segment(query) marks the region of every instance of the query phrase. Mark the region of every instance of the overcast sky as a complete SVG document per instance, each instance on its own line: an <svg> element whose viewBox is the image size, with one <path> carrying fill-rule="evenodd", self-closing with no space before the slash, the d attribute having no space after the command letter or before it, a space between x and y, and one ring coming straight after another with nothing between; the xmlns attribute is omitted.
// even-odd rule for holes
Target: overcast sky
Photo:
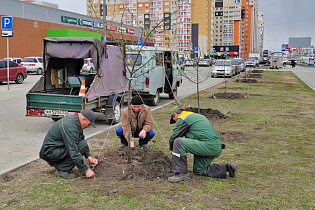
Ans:
<svg viewBox="0 0 315 210"><path fill-rule="evenodd" d="M289 37L312 37L312 45L315 45L315 0L259 0L259 11L263 12L265 23L264 48L273 51L281 51L281 44L288 44ZM46 2L50 2L55 3L59 5L59 9L67 10L78 13L86 14L86 0L45 0Z"/></svg>

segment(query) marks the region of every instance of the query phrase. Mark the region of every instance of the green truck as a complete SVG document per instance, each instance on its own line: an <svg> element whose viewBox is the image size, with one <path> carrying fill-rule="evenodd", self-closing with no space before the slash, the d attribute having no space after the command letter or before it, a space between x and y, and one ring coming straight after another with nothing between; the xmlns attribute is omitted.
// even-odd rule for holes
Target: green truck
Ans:
<svg viewBox="0 0 315 210"><path fill-rule="evenodd" d="M125 92L128 84L124 62L124 49L113 42L103 43L95 38L61 37L53 38L44 38L43 49L43 58L44 74L26 95L27 104L26 111L26 116L43 117L48 117L57 120L79 112L86 108L98 112L103 113L105 117L110 123L115 124L119 122L121 117L121 105L124 100ZM91 58L96 70L94 73L88 73L81 71L85 58Z"/></svg>

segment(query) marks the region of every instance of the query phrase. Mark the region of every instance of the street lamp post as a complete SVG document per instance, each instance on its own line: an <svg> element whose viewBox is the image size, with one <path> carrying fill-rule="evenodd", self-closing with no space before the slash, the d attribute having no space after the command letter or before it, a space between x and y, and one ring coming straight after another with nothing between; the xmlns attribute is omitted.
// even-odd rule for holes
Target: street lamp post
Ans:
<svg viewBox="0 0 315 210"><path fill-rule="evenodd" d="M103 0L103 22L104 36L104 40L106 43L107 39L106 26L106 17L107 13L106 0Z"/></svg>

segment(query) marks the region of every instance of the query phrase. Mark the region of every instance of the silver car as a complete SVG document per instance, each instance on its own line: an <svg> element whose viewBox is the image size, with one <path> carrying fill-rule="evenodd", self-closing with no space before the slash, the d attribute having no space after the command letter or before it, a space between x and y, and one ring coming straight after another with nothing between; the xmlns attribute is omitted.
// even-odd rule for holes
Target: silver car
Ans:
<svg viewBox="0 0 315 210"><path fill-rule="evenodd" d="M86 72L87 73L93 73L95 69L94 64L92 62L92 58L86 58L88 59L84 59L84 65L82 67L82 73Z"/></svg>
<svg viewBox="0 0 315 210"><path fill-rule="evenodd" d="M198 60L198 66L205 66L209 67L210 65L209 61L205 59L202 59Z"/></svg>
<svg viewBox="0 0 315 210"><path fill-rule="evenodd" d="M245 62L243 58L234 58L233 57L232 62L237 62L239 67L239 72L242 72L246 70L246 67Z"/></svg>
<svg viewBox="0 0 315 210"><path fill-rule="evenodd" d="M27 68L27 73L32 73L41 74L45 73L43 71L43 58L41 57L26 57L22 60L21 65L22 65Z"/></svg>
<svg viewBox="0 0 315 210"><path fill-rule="evenodd" d="M234 64L233 66L231 60L217 60L214 66L214 68L212 72L211 73L211 77L220 77L218 76L227 77L231 77L235 75L236 73L236 69Z"/></svg>

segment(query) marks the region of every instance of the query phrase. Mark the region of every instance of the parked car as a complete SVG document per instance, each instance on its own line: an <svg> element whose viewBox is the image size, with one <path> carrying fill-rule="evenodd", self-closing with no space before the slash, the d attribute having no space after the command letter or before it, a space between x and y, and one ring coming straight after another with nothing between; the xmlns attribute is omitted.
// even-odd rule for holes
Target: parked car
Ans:
<svg viewBox="0 0 315 210"><path fill-rule="evenodd" d="M25 78L26 79L27 77L27 72L26 68L20 65L15 62L11 61L9 61L9 81L14 81L18 84L22 84ZM0 60L0 84L5 81L7 81L7 61L3 60Z"/></svg>
<svg viewBox="0 0 315 210"><path fill-rule="evenodd" d="M214 63L214 59L212 58L205 58L205 61L206 59L209 63L211 67Z"/></svg>
<svg viewBox="0 0 315 210"><path fill-rule="evenodd" d="M270 60L267 58L262 58L264 59L260 61L260 64L263 65L270 65Z"/></svg>
<svg viewBox="0 0 315 210"><path fill-rule="evenodd" d="M246 60L245 64L247 68L248 67L252 67L255 68L256 66L254 60Z"/></svg>
<svg viewBox="0 0 315 210"><path fill-rule="evenodd" d="M21 65L22 65L27 68L27 73L34 73L34 72L38 74L43 74L43 61L42 57L26 57L22 60Z"/></svg>
<svg viewBox="0 0 315 210"><path fill-rule="evenodd" d="M234 58L233 57L232 62L234 61L238 62L238 64L240 72L242 72L246 70L246 67L245 62L243 58Z"/></svg>
<svg viewBox="0 0 315 210"><path fill-rule="evenodd" d="M185 62L185 66L194 66L194 61L192 60L186 60Z"/></svg>
<svg viewBox="0 0 315 210"><path fill-rule="evenodd" d="M205 66L209 67L210 65L209 61L205 59L199 59L198 64L198 66Z"/></svg>
<svg viewBox="0 0 315 210"><path fill-rule="evenodd" d="M94 64L92 62L92 58L86 58L88 59L84 59L84 65L82 67L82 72L85 73L83 72L93 73L95 70Z"/></svg>
<svg viewBox="0 0 315 210"><path fill-rule="evenodd" d="M232 64L235 68L235 73L236 75L240 73L241 71L239 64L239 62L232 59L231 62Z"/></svg>
<svg viewBox="0 0 315 210"><path fill-rule="evenodd" d="M21 63L22 59L23 58L3 58L3 60L5 60L9 59L9 61L13 61L19 64Z"/></svg>
<svg viewBox="0 0 315 210"><path fill-rule="evenodd" d="M231 60L217 60L213 70L211 73L211 77L216 77L220 76L227 77L231 77L235 75L236 73L236 68L234 64L233 66Z"/></svg>

